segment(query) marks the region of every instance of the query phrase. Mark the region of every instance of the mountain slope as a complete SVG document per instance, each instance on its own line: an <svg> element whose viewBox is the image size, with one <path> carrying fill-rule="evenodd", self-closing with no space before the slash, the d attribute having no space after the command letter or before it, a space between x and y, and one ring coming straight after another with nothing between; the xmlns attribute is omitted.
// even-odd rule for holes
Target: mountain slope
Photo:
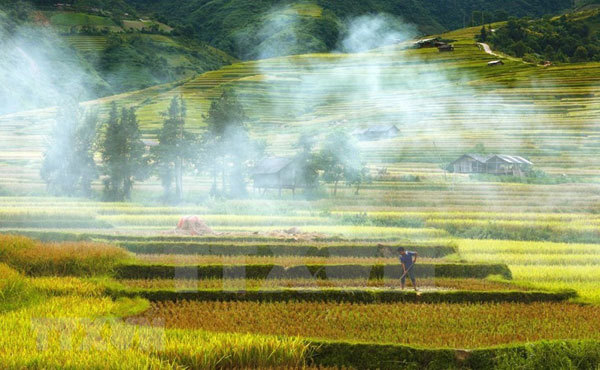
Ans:
<svg viewBox="0 0 600 370"><path fill-rule="evenodd" d="M257 0L251 2L243 0L184 0L175 2L168 0L126 0L142 13L159 15L161 19L177 27L181 32L192 33L199 39L240 58L253 59L261 56L261 43L283 44L280 54L329 51L336 47L339 33L343 33L345 20L357 16L382 12L401 17L407 22L416 25L420 33L429 34L462 27L472 22L505 20L510 16L539 16L556 13L569 8L572 4L571 0L437 0L433 1L425 0L394 1L390 0L324 0L302 1ZM296 44L294 39L301 39L304 45L301 50L291 49L284 44Z"/></svg>
<svg viewBox="0 0 600 370"><path fill-rule="evenodd" d="M597 92L600 81L600 63L567 64L543 68L509 58L503 66L490 67L486 64L497 57L487 54L475 45L474 38L480 27L445 33L442 37L455 40L453 52L441 53L435 48L414 49L396 45L358 54L313 54L239 63L205 73L178 86L160 86L85 103L86 107L99 107L104 121L110 102L114 101L121 106L135 106L145 139L154 139L163 122L162 112L166 110L173 96L183 96L188 108L187 127L198 134L205 129L205 117L211 103L226 89L233 89L250 119L248 126L252 136L265 142L270 155L293 155L296 150L295 144L301 134L308 133L318 138L340 128L349 132L375 124L396 124L401 134L396 138L359 144L363 158L372 170L385 169L394 177L413 175L443 178L442 165L473 149L521 155L533 161L539 169L553 175L575 176L592 181L600 180L600 168L597 159L600 154L600 125L597 118L600 113L600 96ZM0 166L26 181L39 181L40 154L44 147L44 137L55 118L54 110L48 110L0 116L0 135L6 148L0 155ZM469 206L471 197L467 194L457 206ZM523 190L517 186L509 191L519 193Z"/></svg>
<svg viewBox="0 0 600 370"><path fill-rule="evenodd" d="M109 27L116 27L109 17L69 11L41 11L31 8L20 8L6 4L0 10L0 46L3 51L0 55L0 114L52 105L69 96L84 100L145 88L154 85L188 78L232 63L236 60L223 52L201 42L179 36L163 35L158 29L155 33L130 31L126 32L110 32ZM71 25L66 30L53 24L57 15L63 23ZM90 26L90 21L109 28L103 29Z"/></svg>
<svg viewBox="0 0 600 370"><path fill-rule="evenodd" d="M560 17L539 19L533 20L513 19L484 37L497 49L514 56L521 57L531 62L540 62L548 60L554 62L577 62L600 61L600 9L569 13Z"/></svg>

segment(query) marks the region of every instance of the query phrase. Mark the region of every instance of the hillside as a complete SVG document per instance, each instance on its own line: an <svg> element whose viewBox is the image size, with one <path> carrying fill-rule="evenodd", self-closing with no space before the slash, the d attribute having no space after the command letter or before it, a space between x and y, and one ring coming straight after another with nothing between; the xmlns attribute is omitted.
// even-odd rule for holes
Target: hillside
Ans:
<svg viewBox="0 0 600 370"><path fill-rule="evenodd" d="M203 43L179 36L165 34L165 25L148 21L120 20L121 26L117 25L110 17L72 11L41 11L30 8L7 7L0 11L0 43L5 51L0 57L0 113L43 107L55 103L69 95L85 100L145 88L150 86L184 79L231 63L236 60L223 52Z"/></svg>
<svg viewBox="0 0 600 370"><path fill-rule="evenodd" d="M506 53L519 57L525 57L528 61L539 62L547 60L554 62L575 62L600 61L600 10L595 9L585 11L569 13L558 17L532 20L520 19L513 19L492 32L488 32L486 39L496 48Z"/></svg>
<svg viewBox="0 0 600 370"><path fill-rule="evenodd" d="M16 18L14 13L0 11L0 46L3 51L0 55L0 113L10 112L56 104L64 90L85 100L98 96L92 92L105 93L110 93L110 87L97 73L77 52L57 36L47 32L45 28L25 26L28 16L27 12L22 13L22 19Z"/></svg>
<svg viewBox="0 0 600 370"><path fill-rule="evenodd" d="M569 0L554 0L550 1L534 0L522 1L484 0L427 1L419 0L404 1L376 0L362 1L358 0L344 1L329 0L295 1L260 0L251 2L240 0L187 0L175 2L167 0L126 0L142 13L154 15L185 33L192 33L199 39L240 58L253 59L260 57L265 45L277 45L278 55L330 51L338 46L338 33L344 33L344 23L349 18L367 14L384 13L402 17L406 22L416 25L420 34L437 33L471 24L504 20L511 16L528 16L537 17L547 14L553 14L569 8L573 3ZM297 45L293 40L303 40Z"/></svg>
<svg viewBox="0 0 600 370"><path fill-rule="evenodd" d="M154 138L162 122L161 112L165 111L172 96L182 95L187 103L189 129L200 133L204 126L204 117L212 100L219 96L224 89L234 89L250 118L249 127L253 137L265 140L268 153L286 156L295 152L294 144L303 132L319 138L337 128L351 131L374 124L396 124L402 133L395 139L360 143L364 158L373 173L385 169L388 177L399 178L415 176L435 182L444 178L443 166L463 153L474 150L510 153L527 157L548 174L584 181L597 181L600 177L600 168L595 160L600 154L597 116L600 112L600 97L597 93L600 65L595 63L539 67L506 58L504 66L488 67L486 62L498 58L481 51L473 41L480 27L445 33L442 37L455 40L455 52L441 53L435 48L414 49L399 45L357 54L313 54L240 63L209 72L178 86L165 85L90 102L86 106L106 107L109 102L135 106L145 138ZM54 120L54 110L43 110L0 117L5 150L1 153L0 164L9 178L41 185L38 172L46 133ZM204 178L199 184L202 188L209 185Z"/></svg>
<svg viewBox="0 0 600 370"><path fill-rule="evenodd" d="M232 57L210 46L179 37L156 34L135 34L89 35L71 35L64 37L85 61L93 65L100 76L110 87L110 94L141 89L158 84L184 79L203 72L216 69L235 61Z"/></svg>
<svg viewBox="0 0 600 370"><path fill-rule="evenodd" d="M58 2L54 0L30 0L29 2L38 9L47 10L56 10L57 7L68 9L72 11L82 12L104 16L109 16L114 19L118 19L124 17L136 17L137 15L135 9L124 0L71 0L63 2ZM19 3L19 0L2 0L6 3Z"/></svg>

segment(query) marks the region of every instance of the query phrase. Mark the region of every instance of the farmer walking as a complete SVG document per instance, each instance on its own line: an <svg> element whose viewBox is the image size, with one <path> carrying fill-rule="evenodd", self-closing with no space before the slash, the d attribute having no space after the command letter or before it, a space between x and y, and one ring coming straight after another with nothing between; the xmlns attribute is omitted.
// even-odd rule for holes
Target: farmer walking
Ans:
<svg viewBox="0 0 600 370"><path fill-rule="evenodd" d="M413 267L417 260L418 252L406 251L404 247L398 247L399 258L403 269L403 273L401 277L401 286L403 290L405 288L406 278L407 274L410 279L415 290L418 291L416 283L415 273Z"/></svg>

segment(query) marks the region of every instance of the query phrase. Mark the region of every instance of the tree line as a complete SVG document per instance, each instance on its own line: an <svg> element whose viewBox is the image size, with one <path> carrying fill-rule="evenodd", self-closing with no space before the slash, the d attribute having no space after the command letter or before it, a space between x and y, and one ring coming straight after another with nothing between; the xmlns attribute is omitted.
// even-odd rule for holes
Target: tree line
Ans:
<svg viewBox="0 0 600 370"><path fill-rule="evenodd" d="M155 176L159 178L163 189L163 200L171 202L180 202L184 195L184 174L208 175L211 180L210 197L247 197L247 183L251 169L266 153L266 142L252 138L247 128L248 119L241 105L231 92L226 91L217 99L213 101L204 119L207 125L203 134L195 134L186 129L187 107L182 97L173 97L167 110L161 113L163 121L155 142L143 142L135 107L118 107L114 101L111 105L106 121L102 123L97 110L84 111L74 101L63 105L58 109L55 126L49 138L40 173L47 186L47 191L54 195L93 197L92 183L101 177L102 186L102 199L106 201L125 201L131 199L134 184ZM343 131L336 131L327 135L318 151L314 133L304 133L295 145L297 153L294 157L301 183L310 191L317 189L321 181L332 184L334 196L341 184L355 187L355 194L369 177L367 169L361 160L360 152L353 138ZM96 158L102 159L98 164Z"/></svg>
<svg viewBox="0 0 600 370"><path fill-rule="evenodd" d="M506 25L492 31L483 27L479 36L479 41L492 43L493 47L506 53L522 58L527 61L537 63L545 61L564 62L577 62L600 61L600 35L596 30L597 16L581 19L568 17L564 15L558 18L547 17L536 20L510 18Z"/></svg>

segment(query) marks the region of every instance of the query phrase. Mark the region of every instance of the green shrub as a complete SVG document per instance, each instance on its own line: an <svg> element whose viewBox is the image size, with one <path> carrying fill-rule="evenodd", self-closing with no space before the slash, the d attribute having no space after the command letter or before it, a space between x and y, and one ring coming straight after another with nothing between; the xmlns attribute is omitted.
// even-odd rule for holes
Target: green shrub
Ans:
<svg viewBox="0 0 600 370"><path fill-rule="evenodd" d="M469 367L474 368L519 369L527 370L542 369L598 369L600 365L600 341L547 341L480 350L474 350L464 363Z"/></svg>
<svg viewBox="0 0 600 370"><path fill-rule="evenodd" d="M546 369L597 369L600 365L600 341L562 341L538 342L519 345L502 346L479 350L425 349L399 345L370 344L326 341L309 341L314 350L309 362L314 366L333 367L347 367L361 369L501 369L541 370Z"/></svg>
<svg viewBox="0 0 600 370"><path fill-rule="evenodd" d="M360 369L448 369L455 368L455 351L450 349L428 350L399 345L381 345L326 341L311 341L311 345L315 348L310 361L313 366L334 367L346 367Z"/></svg>
<svg viewBox="0 0 600 370"><path fill-rule="evenodd" d="M235 277L253 279L265 279L269 278L286 279L302 278L333 279L381 279L385 278L398 279L402 274L402 269L399 264L389 265L318 265L282 266L270 264L240 265L205 265L179 266L163 264L123 264L115 267L116 277L123 279L151 279L192 278L207 279L212 278ZM415 272L418 277L480 278L484 278L490 275L500 275L506 278L511 278L511 272L505 264L469 264L447 263L420 263L415 265Z"/></svg>
<svg viewBox="0 0 600 370"><path fill-rule="evenodd" d="M299 243L255 243L251 245L237 244L235 242L227 243L193 242L118 242L119 246L137 254L184 254L207 255L225 255L232 256L236 255L257 256L285 256L330 257L336 256L353 257L385 257L384 247L394 250L401 245L369 245L354 243L335 245L315 245ZM420 257L433 258L440 258L457 252L453 246L433 245L402 245L408 249L418 252Z"/></svg>
<svg viewBox="0 0 600 370"><path fill-rule="evenodd" d="M214 301L245 301L266 302L281 301L332 302L371 303L493 303L511 302L518 303L545 302L559 302L576 297L575 291L548 292L534 291L441 291L417 293L413 291L391 291L360 289L333 289L309 290L293 289L267 290L248 290L239 292L231 290L198 290L190 291L127 289L107 287L107 291L114 297L133 297L140 296L151 301L174 301L181 300Z"/></svg>
<svg viewBox="0 0 600 370"><path fill-rule="evenodd" d="M359 225L364 226L377 226L400 227L418 228L425 227L426 222L423 218L417 217L410 217L374 216L369 216L365 213L359 213L355 214L345 214L339 217L339 221L343 224Z"/></svg>
<svg viewBox="0 0 600 370"><path fill-rule="evenodd" d="M489 182L516 183L535 184L549 185L571 183L583 181L579 178L566 175L551 176L539 169L533 168L528 168L523 176L504 175L482 174L473 174L469 175L469 178L476 181Z"/></svg>

